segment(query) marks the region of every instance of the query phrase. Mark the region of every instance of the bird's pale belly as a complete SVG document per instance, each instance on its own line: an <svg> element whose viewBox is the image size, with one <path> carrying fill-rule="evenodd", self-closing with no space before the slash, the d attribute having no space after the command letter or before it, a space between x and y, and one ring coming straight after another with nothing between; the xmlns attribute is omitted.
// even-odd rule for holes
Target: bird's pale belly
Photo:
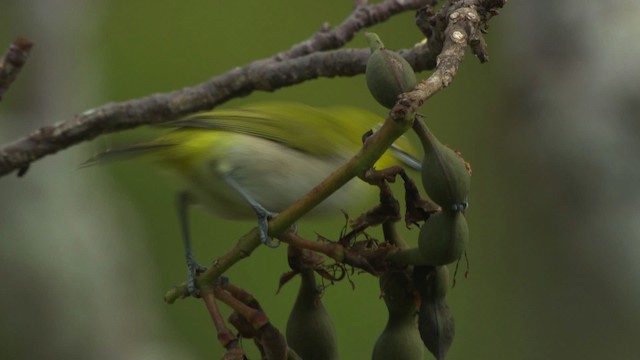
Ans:
<svg viewBox="0 0 640 360"><path fill-rule="evenodd" d="M300 198L347 160L348 156L319 158L281 145L275 142L245 135L233 134L248 138L231 145L213 149L216 153L208 161L192 167L187 176L183 173L178 174L186 190L194 196L196 202L220 217L230 219L254 219L255 213L244 198L226 181L225 177L231 178L252 198L269 211L280 212ZM358 179L354 179L312 210L315 214L349 208L351 204L361 202L363 197L371 193L370 187Z"/></svg>

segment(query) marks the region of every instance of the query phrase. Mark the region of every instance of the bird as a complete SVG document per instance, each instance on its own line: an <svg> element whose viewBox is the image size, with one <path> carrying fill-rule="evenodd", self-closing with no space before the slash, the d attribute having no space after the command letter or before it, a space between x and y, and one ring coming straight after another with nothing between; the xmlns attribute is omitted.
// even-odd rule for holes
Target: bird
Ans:
<svg viewBox="0 0 640 360"><path fill-rule="evenodd" d="M268 237L268 221L305 194L333 171L352 157L362 145L363 135L379 128L384 119L366 110L347 106L318 108L295 102L269 102L254 104L234 109L220 109L192 114L184 118L158 125L171 130L152 141L104 151L95 155L82 164L83 167L117 160L140 158L157 164L175 179L179 189L176 202L188 270L187 286L190 293L196 295L195 276L205 269L197 263L193 255L188 224L188 210L191 206L200 205L219 218L234 220L258 219L261 243L274 248L279 244ZM353 179L311 211L310 215L326 213L332 210L339 210L352 203L360 203L367 194L369 186L359 179ZM420 169L420 163L410 142L401 136L373 167L382 168L399 164L415 170Z"/></svg>

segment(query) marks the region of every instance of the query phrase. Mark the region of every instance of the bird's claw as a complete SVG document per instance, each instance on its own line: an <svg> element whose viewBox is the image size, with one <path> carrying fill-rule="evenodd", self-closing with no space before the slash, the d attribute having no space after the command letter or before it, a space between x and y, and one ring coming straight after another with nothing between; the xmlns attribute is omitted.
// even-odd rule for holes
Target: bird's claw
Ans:
<svg viewBox="0 0 640 360"><path fill-rule="evenodd" d="M275 240L268 235L268 221L278 215L277 213L267 211L263 214L259 214L259 220L258 218L259 226L259 234L261 243L271 248L276 248L280 245L280 241L276 239Z"/></svg>
<svg viewBox="0 0 640 360"><path fill-rule="evenodd" d="M206 271L208 268L199 264L191 257L187 262L188 272L187 285L187 289L189 294L194 297L200 297L200 290L196 286L195 281L198 275Z"/></svg>

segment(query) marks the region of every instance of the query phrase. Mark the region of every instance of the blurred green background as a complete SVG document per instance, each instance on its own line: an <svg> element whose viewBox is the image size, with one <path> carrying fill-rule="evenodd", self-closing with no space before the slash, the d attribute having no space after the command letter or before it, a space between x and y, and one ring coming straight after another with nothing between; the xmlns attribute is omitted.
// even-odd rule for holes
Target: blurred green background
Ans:
<svg viewBox="0 0 640 360"><path fill-rule="evenodd" d="M434 132L443 141L460 150L473 167L471 206L467 213L471 234L468 252L471 263L468 280L461 275L447 298L456 318L456 337L448 359L635 359L635 331L640 323L638 189L638 82L640 51L634 36L640 35L637 22L627 21L640 10L631 0L604 5L570 1L509 2L501 15L493 20L488 39L491 61L483 66L469 56L452 85L422 107ZM128 359L159 358L219 358L222 353L208 315L199 300L184 300L170 307L161 301L165 290L186 277L174 204L174 190L151 165L132 162L81 170L76 166L100 149L153 136L147 128L104 137L34 163L25 179L0 178L0 271L4 284L0 304L0 357L15 359L48 358ZM6 143L42 125L51 124L110 101L121 101L196 84L234 67L275 54L311 36L325 20L337 25L351 11L352 1L161 1L0 0L0 48L5 48L18 34L32 39L36 45L20 77L0 103L0 143ZM387 317L375 279L367 275L354 275L355 291L346 280L329 287L323 300L335 320L342 359L367 359ZM286 247L273 250L262 247L227 274L259 299L275 325L283 329L297 289L297 279L276 294L279 275L287 270ZM255 93L222 105L228 108L255 101L290 100L315 105L354 105L385 115L366 90L363 77L314 80L272 93ZM252 227L253 223L229 223L194 210L192 223L197 258L205 264L231 247L233 241ZM373 28L390 48L406 48L421 40L410 12ZM298 226L303 235L337 237L344 220L340 213L321 222L302 221ZM365 47L361 34L346 46ZM416 230L406 232L407 238L416 238Z"/></svg>

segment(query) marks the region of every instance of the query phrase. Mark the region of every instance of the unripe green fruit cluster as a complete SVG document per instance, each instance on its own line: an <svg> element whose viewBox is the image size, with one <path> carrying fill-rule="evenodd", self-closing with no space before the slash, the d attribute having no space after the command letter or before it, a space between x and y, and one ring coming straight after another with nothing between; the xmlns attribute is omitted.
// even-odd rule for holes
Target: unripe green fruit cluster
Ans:
<svg viewBox="0 0 640 360"><path fill-rule="evenodd" d="M372 53L368 60L365 73L367 85L372 96L382 105L387 108L392 108L396 103L400 94L413 90L417 83L415 73L411 66L402 56L395 52L385 48L378 35L371 33L365 34L369 43Z"/></svg>
<svg viewBox="0 0 640 360"><path fill-rule="evenodd" d="M423 186L430 198L441 207L441 211L430 216L420 231L417 248L399 250L389 255L388 260L393 263L414 266L414 279L409 279L404 271L390 269L380 277L380 285L389 314L387 325L375 344L372 360L393 359L422 359L422 342L438 360L444 359L452 343L455 331L453 317L445 301L448 279L447 265L460 259L466 250L469 233L464 212L470 187L470 171L467 164L458 153L444 145L432 134L422 120L418 116L413 124L424 149L424 156L421 171ZM385 107L392 108L396 103L400 94L413 90L417 83L414 71L405 59L397 53L386 49L376 34L368 33L367 37L372 53L367 63L366 74L367 85L373 97ZM417 326L415 319L416 306L413 302L415 289L420 296Z"/></svg>

